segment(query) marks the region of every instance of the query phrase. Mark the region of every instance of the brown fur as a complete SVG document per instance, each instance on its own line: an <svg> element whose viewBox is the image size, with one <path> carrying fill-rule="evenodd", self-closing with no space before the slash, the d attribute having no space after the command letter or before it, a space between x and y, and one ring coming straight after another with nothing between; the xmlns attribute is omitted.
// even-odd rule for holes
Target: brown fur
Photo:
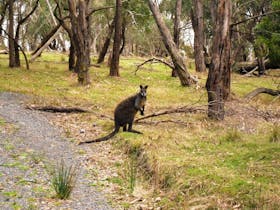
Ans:
<svg viewBox="0 0 280 210"><path fill-rule="evenodd" d="M81 142L78 144L97 142L105 141L111 138L116 134L119 132L120 127L123 127L123 131L126 131L141 134L141 132L132 129L132 127L134 120L135 116L139 110L142 116L143 114L144 116L144 109L146 101L146 91L148 86L144 86L140 85L140 92L137 94L126 99L119 103L115 109L114 113L114 117L115 127L114 131L107 135L107 136L93 140L85 141L86 142ZM128 129L127 127L128 124Z"/></svg>

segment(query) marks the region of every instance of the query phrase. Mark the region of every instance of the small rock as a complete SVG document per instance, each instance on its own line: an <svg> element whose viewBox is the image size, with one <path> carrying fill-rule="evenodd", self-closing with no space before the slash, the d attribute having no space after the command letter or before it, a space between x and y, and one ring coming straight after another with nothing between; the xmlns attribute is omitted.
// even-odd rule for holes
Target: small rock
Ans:
<svg viewBox="0 0 280 210"><path fill-rule="evenodd" d="M85 129L80 129L80 133L85 133Z"/></svg>

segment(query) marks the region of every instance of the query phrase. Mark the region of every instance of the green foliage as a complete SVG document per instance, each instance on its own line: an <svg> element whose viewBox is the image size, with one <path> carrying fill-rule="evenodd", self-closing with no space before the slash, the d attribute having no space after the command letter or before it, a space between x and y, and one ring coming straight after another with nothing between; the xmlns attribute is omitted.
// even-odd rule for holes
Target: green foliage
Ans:
<svg viewBox="0 0 280 210"><path fill-rule="evenodd" d="M255 32L257 35L257 42L261 42L266 44L269 49L269 58L273 65L276 66L280 66L280 13L276 12L276 13L268 15L268 16L263 18L261 22L256 26ZM278 0L273 0L272 3L272 10L276 11L279 10L280 8L280 4Z"/></svg>
<svg viewBox="0 0 280 210"><path fill-rule="evenodd" d="M52 179L52 185L56 193L56 194L59 199L68 199L75 185L77 173L77 170L75 166L68 166L63 162L65 161L61 161L61 162L53 172Z"/></svg>

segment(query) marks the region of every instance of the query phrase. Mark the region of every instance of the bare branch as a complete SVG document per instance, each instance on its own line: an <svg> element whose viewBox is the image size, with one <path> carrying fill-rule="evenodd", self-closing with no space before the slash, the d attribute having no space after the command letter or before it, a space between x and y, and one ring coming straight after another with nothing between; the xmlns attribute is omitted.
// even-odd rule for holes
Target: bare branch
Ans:
<svg viewBox="0 0 280 210"><path fill-rule="evenodd" d="M169 114L180 113L187 113L202 112L206 112L206 109L207 105L201 105L199 106L185 106L173 109L162 111L154 113L151 114L144 117L139 118L134 121L136 123L145 119L152 118L152 117L156 117Z"/></svg>
<svg viewBox="0 0 280 210"><path fill-rule="evenodd" d="M233 23L229 26L232 26L230 27L235 26L248 21L261 17L277 13L280 13L280 10L274 10L276 11L272 11L258 15L245 19L235 23Z"/></svg>
<svg viewBox="0 0 280 210"><path fill-rule="evenodd" d="M137 69L135 71L135 76L137 72L140 68L141 67L146 64L150 62L156 62L154 61L158 62L163 63L163 64L168 66L169 68L174 69L175 67L171 64L161 59L153 57L154 58L151 58L138 65L137 64Z"/></svg>
<svg viewBox="0 0 280 210"><path fill-rule="evenodd" d="M115 8L115 6L106 6L108 7L104 7L93 9L91 10L87 16L90 16L94 13L98 11L104 10L108 9Z"/></svg>

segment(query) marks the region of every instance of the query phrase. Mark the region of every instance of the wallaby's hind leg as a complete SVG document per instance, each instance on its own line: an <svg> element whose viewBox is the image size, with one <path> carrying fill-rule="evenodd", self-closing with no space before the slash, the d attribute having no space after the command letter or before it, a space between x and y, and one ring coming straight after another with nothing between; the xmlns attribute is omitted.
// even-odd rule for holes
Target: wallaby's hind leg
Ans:
<svg viewBox="0 0 280 210"><path fill-rule="evenodd" d="M126 132L127 130L127 125L126 123L123 127L123 131Z"/></svg>
<svg viewBox="0 0 280 210"><path fill-rule="evenodd" d="M143 134L140 132L132 129L132 123L129 123L128 130L128 132L136 133L139 134Z"/></svg>

